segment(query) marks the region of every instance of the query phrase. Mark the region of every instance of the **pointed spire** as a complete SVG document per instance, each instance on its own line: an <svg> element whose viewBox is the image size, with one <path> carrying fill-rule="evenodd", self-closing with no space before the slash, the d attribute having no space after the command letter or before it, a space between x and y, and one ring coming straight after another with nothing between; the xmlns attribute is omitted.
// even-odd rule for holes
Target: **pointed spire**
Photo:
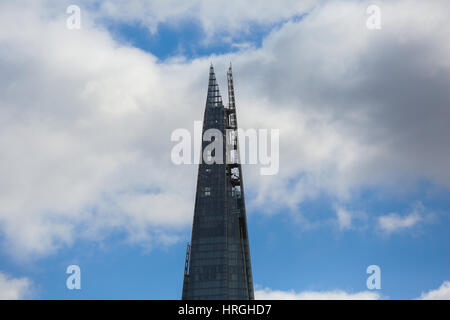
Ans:
<svg viewBox="0 0 450 320"><path fill-rule="evenodd" d="M218 85L216 79L214 68L211 61L209 79L208 89L207 100L207 106L216 107L221 106L222 104L222 99L220 94Z"/></svg>
<svg viewBox="0 0 450 320"><path fill-rule="evenodd" d="M228 87L228 108L231 109L235 109L235 101L234 88L232 72L232 69L231 60L230 63L229 69L227 73Z"/></svg>

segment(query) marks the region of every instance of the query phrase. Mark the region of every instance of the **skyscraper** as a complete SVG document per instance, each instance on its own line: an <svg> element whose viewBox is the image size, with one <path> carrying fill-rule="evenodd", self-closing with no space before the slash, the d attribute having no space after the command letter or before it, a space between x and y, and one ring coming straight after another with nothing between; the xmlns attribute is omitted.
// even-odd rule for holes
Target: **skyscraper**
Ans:
<svg viewBox="0 0 450 320"><path fill-rule="evenodd" d="M208 90L203 125L202 160L199 164L191 244L187 248L183 287L182 299L236 299L247 300L254 299L254 294L246 216L242 170L239 159L239 150L237 134L237 121L232 71L231 64L227 74L228 84L228 107L224 107L216 79L213 66L210 67ZM222 138L221 150L210 150L211 142L216 142L214 138ZM210 131L220 134L211 138ZM217 160L213 163L209 162L212 158Z"/></svg>

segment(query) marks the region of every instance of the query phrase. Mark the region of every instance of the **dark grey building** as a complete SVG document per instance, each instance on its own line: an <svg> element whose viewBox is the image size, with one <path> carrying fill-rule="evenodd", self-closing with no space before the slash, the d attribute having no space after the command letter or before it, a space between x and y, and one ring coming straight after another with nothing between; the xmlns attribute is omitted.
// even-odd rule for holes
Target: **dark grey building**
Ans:
<svg viewBox="0 0 450 320"><path fill-rule="evenodd" d="M202 154L218 158L215 163L209 164L203 158L199 165L191 243L187 248L183 287L182 299L238 299L245 300L254 299L254 294L246 216L242 171L239 159L239 151L237 135L237 123L232 71L230 66L227 76L228 80L228 106L224 107L212 64L210 68L208 91L203 124L203 134L209 129L216 129L220 134L223 142L221 150L213 150L208 154L208 146L214 138L209 141L202 141Z"/></svg>

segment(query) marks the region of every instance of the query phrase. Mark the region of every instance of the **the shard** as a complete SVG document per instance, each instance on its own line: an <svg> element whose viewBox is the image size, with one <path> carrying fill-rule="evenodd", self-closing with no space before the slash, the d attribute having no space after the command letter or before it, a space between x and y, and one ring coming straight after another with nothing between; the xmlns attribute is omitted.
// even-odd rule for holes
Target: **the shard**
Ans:
<svg viewBox="0 0 450 320"><path fill-rule="evenodd" d="M239 159L239 148L238 143L236 109L231 64L227 74L228 86L228 106L224 107L216 79L213 66L211 64L206 105L204 115L202 141L202 160L199 165L191 242L187 247L183 286L182 299L225 299L254 300L254 295L246 215L242 170ZM207 150L217 136L208 135L209 129L220 134L223 142L220 150ZM214 164L210 161L212 157L215 158Z"/></svg>

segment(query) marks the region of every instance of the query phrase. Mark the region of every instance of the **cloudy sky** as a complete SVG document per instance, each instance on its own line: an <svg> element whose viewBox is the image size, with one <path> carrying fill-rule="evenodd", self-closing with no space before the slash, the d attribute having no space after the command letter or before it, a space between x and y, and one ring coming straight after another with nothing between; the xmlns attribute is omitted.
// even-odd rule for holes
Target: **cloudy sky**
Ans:
<svg viewBox="0 0 450 320"><path fill-rule="evenodd" d="M226 68L233 63L239 124L243 128L280 129L280 169L277 175L261 176L258 165L244 166L244 172L253 272L257 298L293 299L324 298L389 299L450 298L450 27L448 23L449 0L322 1L237 1L121 0L112 1L0 0L0 298L59 299L180 299L186 244L190 239L197 165L174 165L171 160L171 134L177 127L192 130L194 122L202 119L206 97L209 66L213 61L222 95L226 93ZM73 263L81 267L82 290L66 289L66 268ZM381 290L368 290L366 268L377 264L381 270ZM381 9L381 29L369 30L367 8L374 3ZM81 29L69 29L67 7L73 4L81 9Z"/></svg>

